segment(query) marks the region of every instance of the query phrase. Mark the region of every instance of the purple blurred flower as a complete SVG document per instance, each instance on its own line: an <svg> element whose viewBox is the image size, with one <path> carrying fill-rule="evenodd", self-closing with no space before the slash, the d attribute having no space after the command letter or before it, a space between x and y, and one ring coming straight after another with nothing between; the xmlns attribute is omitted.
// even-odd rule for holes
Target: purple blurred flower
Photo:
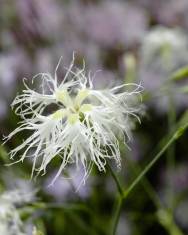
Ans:
<svg viewBox="0 0 188 235"><path fill-rule="evenodd" d="M84 174L84 171L79 170L79 171L72 170L70 168L69 173L69 174L65 179L64 177L60 177L55 181L53 185L51 185L52 180L56 174L55 175L55 171L51 176L47 178L44 184L44 189L47 193L51 195L59 202L77 198L78 196L83 199L85 199L89 197L91 193L92 185L92 181L91 177L87 179L86 183L80 187L77 186L79 186Z"/></svg>
<svg viewBox="0 0 188 235"><path fill-rule="evenodd" d="M188 164L181 164L177 166L176 165L175 169L169 170L164 170L161 175L161 184L163 184L165 188L169 183L170 181L173 187L176 192L181 192L188 189Z"/></svg>
<svg viewBox="0 0 188 235"><path fill-rule="evenodd" d="M134 0L135 3L143 7L150 13L150 17L158 24L160 24L168 26L176 26L178 25L184 28L188 28L188 17L187 13L188 9L188 1L186 0L170 0L166 1L162 0L153 1L149 0Z"/></svg>
<svg viewBox="0 0 188 235"><path fill-rule="evenodd" d="M58 36L62 25L62 21L64 14L62 14L63 10L60 6L56 0L56 2L49 0L44 1L40 0L19 0L12 2L14 18L17 20L17 24L12 24L11 29L17 42L28 49L36 49L36 46L51 42Z"/></svg>
<svg viewBox="0 0 188 235"><path fill-rule="evenodd" d="M159 8L158 6L158 10L156 13L156 19L157 19L159 23L167 25L180 25L184 27L188 27L188 18L187 14L188 8L188 1L186 0L172 0L168 1L160 1Z"/></svg>
<svg viewBox="0 0 188 235"><path fill-rule="evenodd" d="M124 47L132 45L140 41L144 35L147 28L148 22L147 18L143 9L131 4L118 1L103 1L97 5L91 5L87 6L79 5L75 4L70 6L69 11L69 15L70 21L74 29L80 33L85 35L89 40L93 40L100 44L101 46L106 47L116 47L117 44L122 44Z"/></svg>
<svg viewBox="0 0 188 235"><path fill-rule="evenodd" d="M0 112L2 115L1 117L0 115L0 119L2 119L6 113L6 107L12 98L13 93L15 90L17 79L24 74L28 73L25 71L29 71L29 62L26 56L23 52L22 50L16 49L9 52L4 53L0 54L0 103L2 104L0 107Z"/></svg>

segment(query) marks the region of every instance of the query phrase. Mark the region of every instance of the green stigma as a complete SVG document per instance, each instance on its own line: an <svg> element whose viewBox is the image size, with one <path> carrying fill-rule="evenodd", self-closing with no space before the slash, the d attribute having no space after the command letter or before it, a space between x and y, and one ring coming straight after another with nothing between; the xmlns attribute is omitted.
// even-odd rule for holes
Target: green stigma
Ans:
<svg viewBox="0 0 188 235"><path fill-rule="evenodd" d="M80 112L85 113L86 112L90 112L92 110L93 106L90 104L83 104L80 108Z"/></svg>
<svg viewBox="0 0 188 235"><path fill-rule="evenodd" d="M52 118L55 120L58 120L63 118L67 115L66 114L65 110L59 109L61 110L57 110L56 112L52 114Z"/></svg>
<svg viewBox="0 0 188 235"><path fill-rule="evenodd" d="M79 115L77 114L71 114L68 116L68 120L69 124L73 125L77 122L79 121Z"/></svg>

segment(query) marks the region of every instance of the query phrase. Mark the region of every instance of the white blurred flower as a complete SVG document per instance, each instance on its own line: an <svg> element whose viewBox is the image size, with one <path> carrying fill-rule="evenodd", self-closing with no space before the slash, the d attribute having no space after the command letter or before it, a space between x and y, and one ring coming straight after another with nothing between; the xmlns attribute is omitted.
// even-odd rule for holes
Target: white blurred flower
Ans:
<svg viewBox="0 0 188 235"><path fill-rule="evenodd" d="M6 193L4 193L2 197L13 204L18 205L23 205L24 203L28 203L34 201L35 197L36 190L31 192L26 192L21 189L14 189L16 190L11 190Z"/></svg>
<svg viewBox="0 0 188 235"><path fill-rule="evenodd" d="M168 44L172 46L173 47L181 47L183 42L184 45L186 43L185 38L182 37L180 31L179 31L176 29L168 29L164 27L160 26L161 27L156 27L148 36L147 34L146 41L147 43L151 43L156 47L160 47L164 45L164 44ZM155 49L154 47L153 49Z"/></svg>
<svg viewBox="0 0 188 235"><path fill-rule="evenodd" d="M171 77L173 73L182 67L187 66L188 62L188 37L186 33L182 30L178 28L168 28L159 26L152 29L146 36L144 40L140 51L139 74L140 79L143 83L146 90L156 97L159 97L159 99L154 99L150 102L152 107L157 107L157 110L163 113L168 109L169 105L169 93L173 97L174 103L176 107L181 109L187 107L187 103L188 99L186 94L180 93L181 86L186 85L186 81L182 81L177 83L170 81L170 77Z"/></svg>
<svg viewBox="0 0 188 235"><path fill-rule="evenodd" d="M66 68L66 73L62 82L58 84L57 74L57 70L61 60L56 68L54 78L49 74L42 73L35 76L35 78L40 76L42 83L42 91L38 92L29 88L24 81L26 88L21 95L17 96L12 104L15 109L17 114L23 118L22 124L7 137L7 140L24 130L28 130L34 133L29 137L20 145L10 152L11 159L22 150L24 150L23 154L18 161L22 161L29 156L33 159L33 163L32 176L35 171L46 173L46 169L48 165L55 157L60 159L61 163L58 171L52 182L53 183L65 168L69 164L75 163L77 168L83 166L85 173L84 180L88 175L94 163L100 171L105 171L106 159L115 159L118 167L121 165L120 153L118 139L122 137L125 142L125 136L130 140L130 130L132 126L131 116L139 119L137 115L139 108L135 106L135 98L140 97L141 86L136 84L127 84L104 90L97 90L93 88L92 79L90 74L86 78L85 68L79 69L74 69L74 56L69 68ZM57 110L47 115L45 114L48 107L53 104L56 104ZM126 91L124 89L132 87L132 92Z"/></svg>
<svg viewBox="0 0 188 235"><path fill-rule="evenodd" d="M171 29L159 26L149 32L144 38L141 50L141 66L148 70L155 69L155 71L162 71L163 75L168 72L172 72L181 66L186 65L188 61L187 50L188 52L188 38L186 34L182 30L178 28Z"/></svg>
<svg viewBox="0 0 188 235"><path fill-rule="evenodd" d="M32 233L32 235L43 235L43 234L39 229L38 231L36 227L34 227Z"/></svg>
<svg viewBox="0 0 188 235"><path fill-rule="evenodd" d="M16 207L16 205L21 205L25 202L30 200L30 198L24 198L28 195L24 195L22 191L21 193L19 190L15 190L11 191L7 191L0 195L0 234L5 235L26 235L25 231L24 233L25 228L23 222L22 222L18 211Z"/></svg>

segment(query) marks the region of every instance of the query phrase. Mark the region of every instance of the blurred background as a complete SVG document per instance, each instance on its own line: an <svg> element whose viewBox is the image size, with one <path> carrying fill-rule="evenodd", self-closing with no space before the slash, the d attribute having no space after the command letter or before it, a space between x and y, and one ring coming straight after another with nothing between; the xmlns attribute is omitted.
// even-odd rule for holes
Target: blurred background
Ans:
<svg viewBox="0 0 188 235"><path fill-rule="evenodd" d="M20 121L10 108L11 103L16 94L23 89L22 80L25 77L29 79L39 72L53 72L61 55L66 66L70 63L73 51L76 51L76 64L81 65L84 59L86 63L86 68L94 73L98 71L94 80L96 88L103 88L124 83L140 83L144 86L143 99L143 113L141 125L137 125L134 130L132 140L129 144L131 151L122 147L122 170L116 173L126 189L144 167L154 156L168 136L179 124L188 122L188 15L188 0L153 1L149 0L81 0L71 1L65 0L0 0L0 130L1 136L6 135L15 129ZM4 146L0 146L0 177L1 193L19 187L27 191L39 188L35 205L26 205L22 218L26 222L29 235L33 224L46 235L78 234L109 235L109 227L113 214L113 207L117 192L116 186L109 172L101 173L94 169L86 183L76 194L75 189L80 177L74 177L71 182L61 178L51 187L47 187L55 171L55 165L50 168L47 175L30 182L31 165L28 161L8 167L4 165L9 162L8 151L22 141L25 136L17 136ZM117 235L131 235L162 234L179 235L188 234L188 133L184 134L165 154L130 195L123 204L118 225ZM49 206L40 207L44 204Z"/></svg>

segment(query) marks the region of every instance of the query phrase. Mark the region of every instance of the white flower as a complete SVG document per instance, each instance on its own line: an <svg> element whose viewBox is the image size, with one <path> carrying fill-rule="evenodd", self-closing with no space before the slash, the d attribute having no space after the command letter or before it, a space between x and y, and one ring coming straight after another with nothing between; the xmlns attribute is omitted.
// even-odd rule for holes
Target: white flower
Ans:
<svg viewBox="0 0 188 235"><path fill-rule="evenodd" d="M148 65L148 69L150 69L157 66L161 67L154 71L163 70L167 72L172 72L173 70L178 68L178 66L182 66L184 63L186 66L188 57L187 56L188 45L187 36L185 32L178 28L176 28L172 29L160 26L154 28L145 36L141 49L141 64L144 65Z"/></svg>
<svg viewBox="0 0 188 235"><path fill-rule="evenodd" d="M26 235L25 231L24 230L24 226L23 222L22 222L18 211L16 207L16 205L20 205L19 206L25 202L25 195L21 192L19 190L16 190L12 191L7 191L0 195L0 234L5 235ZM26 200L27 202L28 200L28 199ZM23 198L23 202L22 200Z"/></svg>
<svg viewBox="0 0 188 235"><path fill-rule="evenodd" d="M120 152L118 139L122 137L125 141L125 136L130 140L130 131L132 124L131 117L135 117L139 120L137 113L140 109L133 104L136 98L140 97L141 86L134 84L128 84L105 90L97 90L93 88L92 80L90 75L86 76L84 66L82 70L73 67L74 63L74 55L73 60L69 68L66 68L66 73L62 82L58 84L57 74L57 70L61 60L56 68L54 78L49 74L38 74L33 78L40 77L42 81L42 91L40 92L31 89L24 83L26 88L21 95L17 96L12 104L16 111L23 119L22 124L7 137L7 140L24 130L32 131L32 134L20 145L10 152L11 159L20 152L22 155L18 161L22 161L28 157L33 158L33 163L32 176L35 171L46 173L47 166L51 162L53 158L58 158L61 162L57 173L52 183L56 180L68 164L75 163L77 167L83 166L85 173L84 179L89 173L94 163L100 171L105 171L106 159L115 159L119 168L121 165ZM56 111L46 114L49 106L53 104ZM127 87L133 87L131 92L125 91Z"/></svg>
<svg viewBox="0 0 188 235"><path fill-rule="evenodd" d="M171 94L174 100L174 104L177 108L182 109L187 108L188 99L186 95L180 92L181 88L186 82L177 83L173 82L171 78L176 71L182 68L188 64L188 37L186 33L182 29L178 28L169 28L161 26L153 27L146 35L142 43L141 49L139 53L140 60L138 71L138 75L143 82L145 89L149 92L154 96L160 99L152 99L152 102L148 102L159 112L166 112L170 106L169 103L169 94Z"/></svg>

